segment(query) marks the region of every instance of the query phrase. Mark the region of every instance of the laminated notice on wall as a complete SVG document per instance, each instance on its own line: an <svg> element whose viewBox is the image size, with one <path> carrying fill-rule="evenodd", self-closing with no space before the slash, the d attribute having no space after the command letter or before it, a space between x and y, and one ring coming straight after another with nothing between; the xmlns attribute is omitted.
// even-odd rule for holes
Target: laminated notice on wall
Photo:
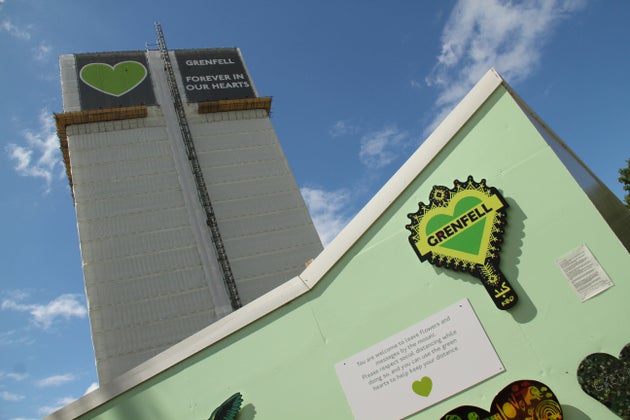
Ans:
<svg viewBox="0 0 630 420"><path fill-rule="evenodd" d="M504 368L468 300L464 299L396 334L336 364L336 372L355 419L400 419L422 410L501 372Z"/></svg>
<svg viewBox="0 0 630 420"><path fill-rule="evenodd" d="M614 284L596 259L586 245L582 246L555 261L564 275L573 287L582 301L584 301L608 289Z"/></svg>

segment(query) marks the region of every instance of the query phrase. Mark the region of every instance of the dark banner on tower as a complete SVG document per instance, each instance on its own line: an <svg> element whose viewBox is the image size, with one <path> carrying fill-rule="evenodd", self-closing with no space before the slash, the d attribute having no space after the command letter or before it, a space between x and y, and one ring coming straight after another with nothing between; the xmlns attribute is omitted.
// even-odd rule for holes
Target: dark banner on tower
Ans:
<svg viewBox="0 0 630 420"><path fill-rule="evenodd" d="M253 86L237 48L221 48L222 49L188 50L176 50L175 54L182 80L187 100L192 103L226 99L238 99L255 97Z"/></svg>
<svg viewBox="0 0 630 420"><path fill-rule="evenodd" d="M150 79L148 67L144 52L140 51L125 52L80 54L75 55L79 89L79 95L82 110L109 108L142 105L154 105L156 102Z"/></svg>

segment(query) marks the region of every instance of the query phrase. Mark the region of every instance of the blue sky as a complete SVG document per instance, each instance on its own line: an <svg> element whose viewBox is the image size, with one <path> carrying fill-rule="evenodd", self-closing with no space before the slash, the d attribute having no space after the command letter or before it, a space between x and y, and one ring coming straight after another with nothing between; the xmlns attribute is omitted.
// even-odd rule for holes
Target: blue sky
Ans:
<svg viewBox="0 0 630 420"><path fill-rule="evenodd" d="M272 120L323 241L328 243L412 153L450 109L490 67L495 67L515 90L617 196L623 196L617 172L630 156L630 145L626 125L630 117L630 24L630 2L621 0L471 1L335 1L301 2L282 0L271 2L162 1L103 2L55 0L0 0L0 37L2 93L0 104L0 181L4 192L0 214L2 219L0 290L0 420L40 418L84 394L97 382L90 337L74 209L55 134L53 113L62 112L58 64L60 54L145 49L146 43L155 44L154 21L161 21L169 48L240 47L260 96L273 96Z"/></svg>

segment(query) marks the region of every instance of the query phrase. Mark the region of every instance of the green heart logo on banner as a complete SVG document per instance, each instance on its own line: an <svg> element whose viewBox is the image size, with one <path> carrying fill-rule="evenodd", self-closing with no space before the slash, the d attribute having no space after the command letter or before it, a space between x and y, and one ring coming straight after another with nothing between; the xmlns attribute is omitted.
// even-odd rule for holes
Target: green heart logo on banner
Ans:
<svg viewBox="0 0 630 420"><path fill-rule="evenodd" d="M91 87L101 92L112 96L119 97L129 92L139 85L146 77L148 73L146 67L142 64L136 61L123 61L113 66L103 63L93 63L83 66L80 71L80 77L82 81Z"/></svg>
<svg viewBox="0 0 630 420"><path fill-rule="evenodd" d="M419 202L419 211L408 215L412 222L405 227L410 231L409 242L422 262L426 261L435 265L460 271L466 271L481 279L488 292L499 309L508 309L516 303L517 297L498 267L500 246L505 223L507 203L495 188L487 187L484 180L477 184L470 175L466 182L455 181L453 190L442 186L434 186L430 195L430 205Z"/></svg>

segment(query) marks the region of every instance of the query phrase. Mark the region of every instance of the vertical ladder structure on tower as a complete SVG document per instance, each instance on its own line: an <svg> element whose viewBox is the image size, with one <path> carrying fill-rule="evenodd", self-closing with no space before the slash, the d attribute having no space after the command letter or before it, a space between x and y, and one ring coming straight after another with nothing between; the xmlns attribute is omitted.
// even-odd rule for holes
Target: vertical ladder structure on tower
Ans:
<svg viewBox="0 0 630 420"><path fill-rule="evenodd" d="M190 164L200 202L206 215L206 223L210 230L218 261L223 275L223 279L228 292L232 308L236 310L242 306L231 268L218 226L216 218L198 159L193 140L187 120L166 44L161 25L155 21L155 27L160 53L166 73L169 87L182 137Z"/></svg>

